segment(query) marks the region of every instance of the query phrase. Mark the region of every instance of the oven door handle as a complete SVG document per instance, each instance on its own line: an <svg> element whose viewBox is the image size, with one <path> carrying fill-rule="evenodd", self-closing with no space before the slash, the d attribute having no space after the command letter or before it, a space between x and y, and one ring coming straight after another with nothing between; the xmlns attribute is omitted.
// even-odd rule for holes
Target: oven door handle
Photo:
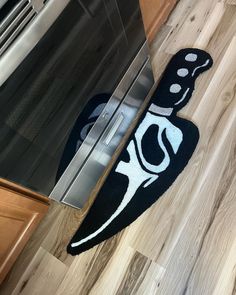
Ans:
<svg viewBox="0 0 236 295"><path fill-rule="evenodd" d="M121 112L117 117L114 123L111 128L108 132L108 133L103 142L105 145L109 145L112 139L122 123L124 119L125 118L123 113Z"/></svg>

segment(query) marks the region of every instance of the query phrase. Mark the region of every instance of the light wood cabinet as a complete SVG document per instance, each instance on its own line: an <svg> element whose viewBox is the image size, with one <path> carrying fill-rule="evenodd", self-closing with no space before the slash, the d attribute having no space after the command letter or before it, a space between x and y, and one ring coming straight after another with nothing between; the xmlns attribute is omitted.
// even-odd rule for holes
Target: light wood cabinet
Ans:
<svg viewBox="0 0 236 295"><path fill-rule="evenodd" d="M144 25L147 37L150 43L152 41L154 37L161 25L165 22L176 3L176 0L140 0L140 5L142 13Z"/></svg>
<svg viewBox="0 0 236 295"><path fill-rule="evenodd" d="M29 239L31 235L47 211L49 206L49 202L47 198L24 188L4 180L0 180L0 283L1 283L14 263L16 259Z"/></svg>

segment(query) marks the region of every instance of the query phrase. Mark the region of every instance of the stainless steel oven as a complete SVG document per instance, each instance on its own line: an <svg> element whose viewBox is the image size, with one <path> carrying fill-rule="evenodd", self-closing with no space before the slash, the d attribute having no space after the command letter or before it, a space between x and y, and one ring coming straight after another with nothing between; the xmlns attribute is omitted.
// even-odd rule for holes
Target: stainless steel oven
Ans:
<svg viewBox="0 0 236 295"><path fill-rule="evenodd" d="M15 0L2 3L0 10L0 176L48 196L53 199L77 208L82 207L110 161L113 154L141 106L154 82L139 4L139 0L59 0ZM69 138L77 119L92 99L104 94L108 97L107 102L77 150L70 156L70 160L57 177L60 164Z"/></svg>

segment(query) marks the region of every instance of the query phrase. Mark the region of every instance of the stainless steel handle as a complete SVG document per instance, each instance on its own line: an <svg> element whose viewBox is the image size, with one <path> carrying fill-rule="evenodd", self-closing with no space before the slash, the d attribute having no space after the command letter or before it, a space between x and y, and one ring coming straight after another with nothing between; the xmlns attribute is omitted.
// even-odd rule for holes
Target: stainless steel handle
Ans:
<svg viewBox="0 0 236 295"><path fill-rule="evenodd" d="M50 0L45 6L45 7L32 22L21 34L3 54L0 59L0 86L3 84L24 59L35 46L48 30L64 9L71 0L65 0L61 1L55 0ZM40 9L40 1L30 1L34 4L34 9Z"/></svg>
<svg viewBox="0 0 236 295"><path fill-rule="evenodd" d="M114 136L116 132L119 128L124 119L124 117L123 113L120 113L116 119L116 120L113 125L111 129L109 131L104 141L105 144L108 145L109 145L109 144Z"/></svg>
<svg viewBox="0 0 236 295"><path fill-rule="evenodd" d="M41 11L41 10L44 6L44 1L42 0L30 0L30 1L32 4L33 8L37 13Z"/></svg>

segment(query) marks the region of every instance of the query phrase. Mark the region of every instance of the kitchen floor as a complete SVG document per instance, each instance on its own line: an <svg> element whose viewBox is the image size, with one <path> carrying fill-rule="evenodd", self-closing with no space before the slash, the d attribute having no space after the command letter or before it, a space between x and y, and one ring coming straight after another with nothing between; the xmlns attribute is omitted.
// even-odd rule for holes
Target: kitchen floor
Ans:
<svg viewBox="0 0 236 295"><path fill-rule="evenodd" d="M199 47L209 52L214 60L214 67L198 78L195 91L188 105L178 114L194 122L200 130L200 141L194 154L184 171L160 200L124 231L107 241L77 257L68 256L65 249L69 239L78 226L86 211L76 210L56 204L52 205L49 213L33 236L0 290L0 294L47 295L83 295L87 294L106 295L119 294L123 295L138 294L143 295L162 294L167 295L190 294L219 295L236 294L236 148L236 1L202 0L181 0L168 20L156 37L151 47L153 66L157 80L171 57L178 50L185 47Z"/></svg>

